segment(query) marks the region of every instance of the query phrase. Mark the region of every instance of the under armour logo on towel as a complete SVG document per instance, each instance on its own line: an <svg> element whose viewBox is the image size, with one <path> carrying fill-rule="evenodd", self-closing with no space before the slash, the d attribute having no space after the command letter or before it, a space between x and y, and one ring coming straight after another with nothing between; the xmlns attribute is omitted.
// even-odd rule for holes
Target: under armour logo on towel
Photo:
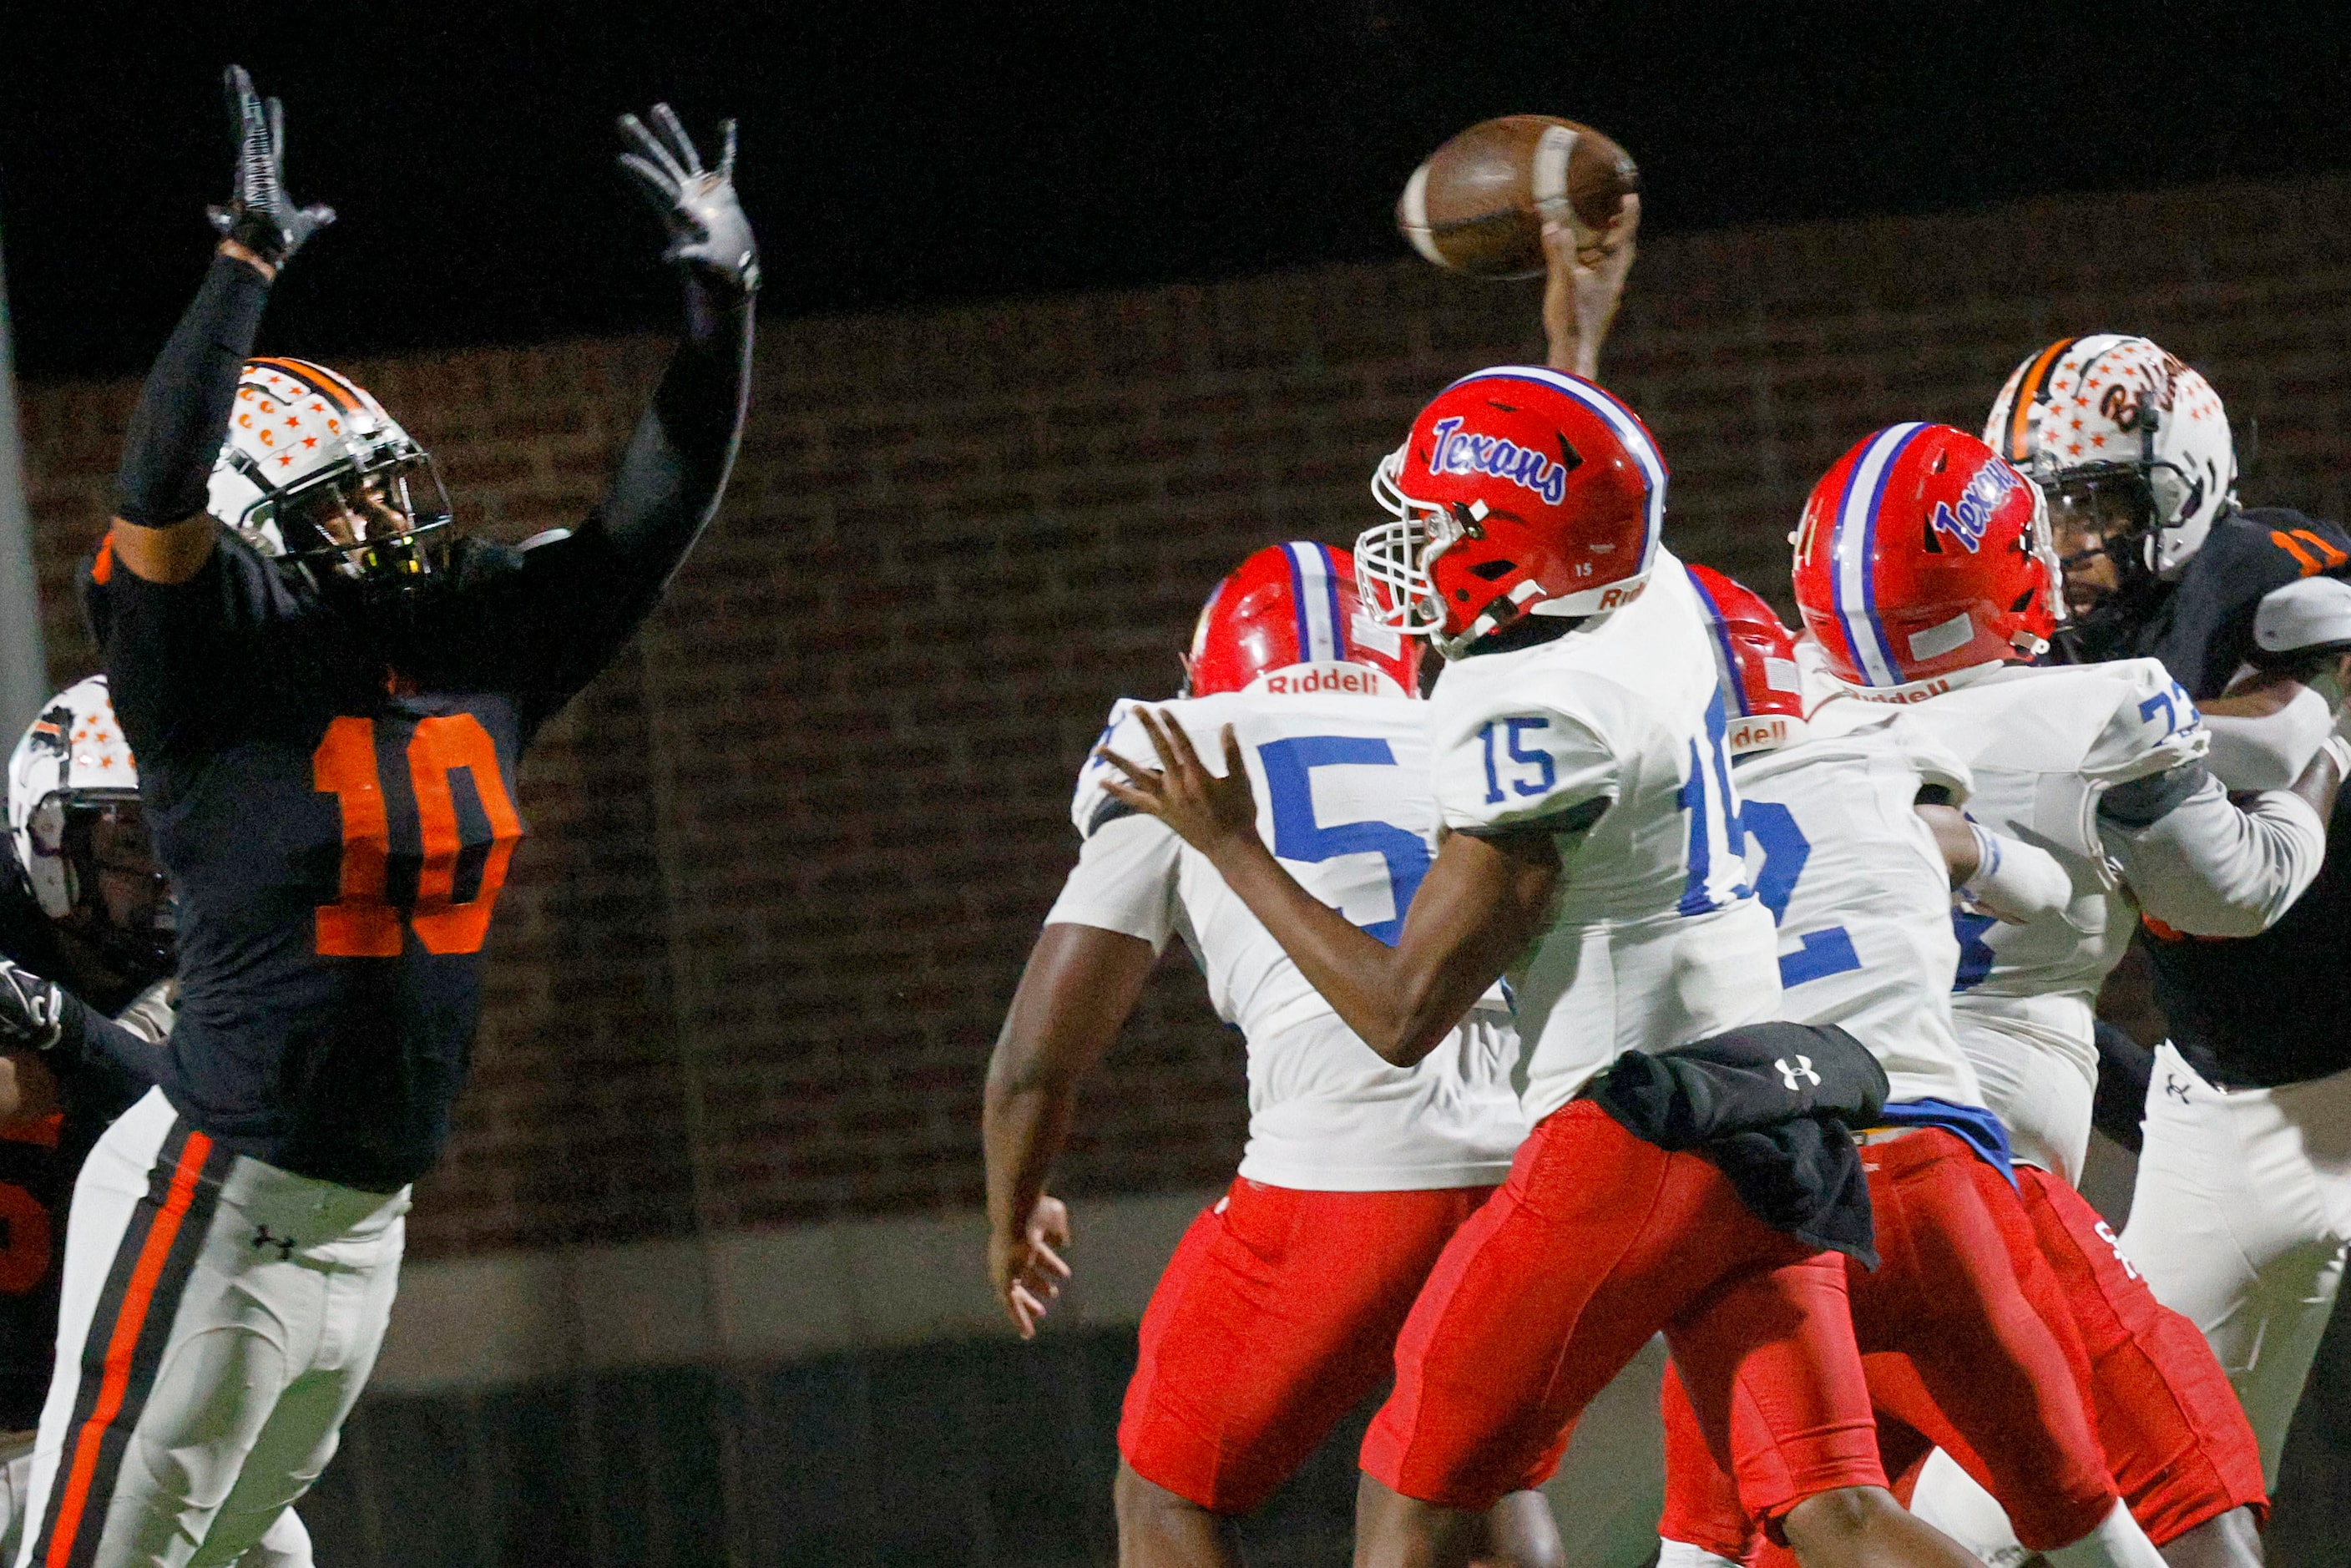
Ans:
<svg viewBox="0 0 2351 1568"><path fill-rule="evenodd" d="M281 1260L290 1260L291 1254L300 1244L298 1239L287 1237L283 1238L272 1235L266 1225L257 1225L249 1245L257 1249L273 1246L278 1249Z"/></svg>
<svg viewBox="0 0 2351 1568"><path fill-rule="evenodd" d="M2167 1073L2166 1093L2177 1098L2183 1105L2189 1103L2189 1086L2172 1074Z"/></svg>
<svg viewBox="0 0 2351 1568"><path fill-rule="evenodd" d="M1816 1087L1823 1083L1822 1077L1813 1070L1810 1057L1799 1053L1794 1059L1795 1064L1792 1068L1787 1059L1776 1059L1775 1065L1782 1077L1786 1087L1792 1092L1800 1092L1806 1082Z"/></svg>

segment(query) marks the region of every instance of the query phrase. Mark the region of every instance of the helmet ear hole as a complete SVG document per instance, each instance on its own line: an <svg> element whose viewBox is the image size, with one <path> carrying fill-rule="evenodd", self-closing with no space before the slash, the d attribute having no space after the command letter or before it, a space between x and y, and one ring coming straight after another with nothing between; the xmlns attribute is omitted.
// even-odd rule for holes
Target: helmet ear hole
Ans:
<svg viewBox="0 0 2351 1568"><path fill-rule="evenodd" d="M1489 560L1478 563L1470 568L1471 573L1487 581L1496 581L1516 570L1518 563L1503 560Z"/></svg>

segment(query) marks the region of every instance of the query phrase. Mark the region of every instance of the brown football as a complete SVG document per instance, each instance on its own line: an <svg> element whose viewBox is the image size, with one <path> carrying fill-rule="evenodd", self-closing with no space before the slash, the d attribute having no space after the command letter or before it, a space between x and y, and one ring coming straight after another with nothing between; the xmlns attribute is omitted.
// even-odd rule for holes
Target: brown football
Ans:
<svg viewBox="0 0 2351 1568"><path fill-rule="evenodd" d="M1540 230L1546 218L1562 217L1572 225L1580 246L1589 247L1614 219L1623 196L1638 189L1638 172L1629 154L1604 134L1573 121L1546 116L1512 115L1480 122L1450 138L1414 172L1396 204L1398 229L1421 255L1441 267L1479 277L1510 279L1541 275L1545 267Z"/></svg>

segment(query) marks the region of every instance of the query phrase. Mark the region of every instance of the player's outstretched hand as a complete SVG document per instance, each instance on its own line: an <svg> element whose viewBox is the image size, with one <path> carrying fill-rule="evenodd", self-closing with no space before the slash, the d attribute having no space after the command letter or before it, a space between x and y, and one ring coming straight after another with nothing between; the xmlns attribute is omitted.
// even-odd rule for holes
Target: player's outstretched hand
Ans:
<svg viewBox="0 0 2351 1568"><path fill-rule="evenodd" d="M1019 1236L991 1235L988 1260L991 1282L1023 1339L1030 1339L1072 1271L1059 1251L1069 1247L1071 1232L1066 1206L1058 1198L1040 1194Z"/></svg>
<svg viewBox="0 0 2351 1568"><path fill-rule="evenodd" d="M238 154L229 204L207 209L212 225L224 237L244 247L272 271L284 266L311 235L335 220L335 211L325 205L298 206L286 192L283 176L285 133L282 104L276 99L261 100L243 67L229 66L223 80Z"/></svg>
<svg viewBox="0 0 2351 1568"><path fill-rule="evenodd" d="M1129 781L1105 780L1105 789L1122 803L1165 821L1181 838L1214 860L1223 852L1257 844L1256 808L1239 743L1231 726L1225 726L1221 737L1227 771L1221 776L1208 772L1181 726L1146 708L1136 713L1165 765L1163 770L1147 768L1103 747L1098 754L1126 775Z"/></svg>
<svg viewBox="0 0 2351 1568"><path fill-rule="evenodd" d="M737 150L736 123L730 119L720 122L723 149L716 170L705 170L695 146L669 105L656 102L649 112L652 131L632 113L622 113L617 123L623 138L635 150L620 155L618 162L653 206L672 238L662 258L694 268L745 295L758 290L761 275L756 238L740 204L732 179Z"/></svg>
<svg viewBox="0 0 2351 1568"><path fill-rule="evenodd" d="M0 958L0 1047L49 1050L58 1041L64 994L56 984Z"/></svg>
<svg viewBox="0 0 2351 1568"><path fill-rule="evenodd" d="M1638 194L1624 195L1614 220L1591 250L1579 250L1571 225L1558 219L1544 223L1542 235L1547 265L1543 316L1551 368L1596 379L1600 350L1613 323L1635 256L1640 209Z"/></svg>

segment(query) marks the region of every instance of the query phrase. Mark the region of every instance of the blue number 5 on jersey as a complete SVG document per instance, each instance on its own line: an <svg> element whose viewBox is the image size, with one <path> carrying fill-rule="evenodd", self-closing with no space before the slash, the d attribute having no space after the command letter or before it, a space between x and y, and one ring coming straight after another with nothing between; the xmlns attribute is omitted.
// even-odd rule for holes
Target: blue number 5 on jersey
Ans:
<svg viewBox="0 0 2351 1568"><path fill-rule="evenodd" d="M1399 940L1406 910L1431 862L1430 849L1418 834L1386 822L1369 821L1324 825L1316 819L1311 779L1315 768L1354 765L1397 766L1387 740L1364 737L1310 736L1290 737L1261 744L1257 749L1266 775L1274 829L1272 850L1277 858L1304 862L1319 862L1346 854L1378 853L1386 864L1393 913L1389 918L1362 927L1391 947Z"/></svg>

